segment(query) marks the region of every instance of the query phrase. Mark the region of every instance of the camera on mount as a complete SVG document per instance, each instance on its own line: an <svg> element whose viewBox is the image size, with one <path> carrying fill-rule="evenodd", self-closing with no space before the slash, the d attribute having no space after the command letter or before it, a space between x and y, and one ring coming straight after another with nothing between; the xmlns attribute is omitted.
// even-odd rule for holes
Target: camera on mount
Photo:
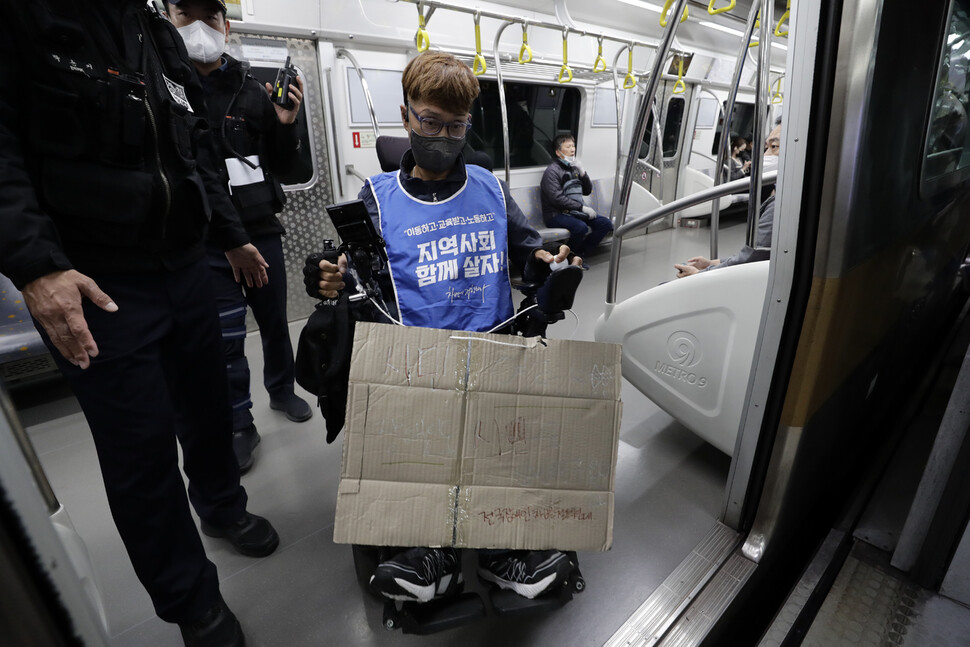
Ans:
<svg viewBox="0 0 970 647"><path fill-rule="evenodd" d="M334 263L341 253L346 254L356 278L368 297L383 305L383 298L377 278L379 272L388 262L384 240L377 232L362 200L356 200L327 206L326 210L342 242L339 247L324 251L333 256L334 260L325 259Z"/></svg>
<svg viewBox="0 0 970 647"><path fill-rule="evenodd" d="M290 110L294 108L295 104L289 97L290 86L295 85L298 74L296 68L291 63L291 58L287 56L284 66L278 71L274 87L272 99L273 103L279 105L285 109Z"/></svg>

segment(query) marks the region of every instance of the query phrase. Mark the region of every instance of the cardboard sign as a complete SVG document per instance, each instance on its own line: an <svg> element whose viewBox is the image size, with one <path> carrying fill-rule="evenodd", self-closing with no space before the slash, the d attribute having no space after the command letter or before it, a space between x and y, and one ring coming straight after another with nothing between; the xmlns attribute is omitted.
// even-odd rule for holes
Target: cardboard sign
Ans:
<svg viewBox="0 0 970 647"><path fill-rule="evenodd" d="M370 545L579 550L604 551L612 545L613 494L620 419L620 345L540 339L358 322L354 339L343 456L333 541Z"/></svg>

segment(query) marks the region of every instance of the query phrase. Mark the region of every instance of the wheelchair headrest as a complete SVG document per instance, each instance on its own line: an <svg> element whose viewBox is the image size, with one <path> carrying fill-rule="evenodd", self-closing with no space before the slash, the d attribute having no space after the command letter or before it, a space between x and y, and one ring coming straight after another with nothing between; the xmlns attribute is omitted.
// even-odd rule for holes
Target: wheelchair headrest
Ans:
<svg viewBox="0 0 970 647"><path fill-rule="evenodd" d="M382 136L377 137L376 144L376 150L380 165L383 172L389 172L398 170L404 154L410 147L409 139L406 137Z"/></svg>

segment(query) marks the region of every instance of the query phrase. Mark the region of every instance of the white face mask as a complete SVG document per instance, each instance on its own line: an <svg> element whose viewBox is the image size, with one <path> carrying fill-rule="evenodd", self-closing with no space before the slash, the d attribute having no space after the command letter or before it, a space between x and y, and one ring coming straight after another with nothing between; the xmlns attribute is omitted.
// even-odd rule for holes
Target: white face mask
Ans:
<svg viewBox="0 0 970 647"><path fill-rule="evenodd" d="M177 29L183 40L187 50L189 58L193 61L201 63L212 63L220 59L225 47L226 38L224 34L211 27L201 20L197 20L190 24Z"/></svg>
<svg viewBox="0 0 970 647"><path fill-rule="evenodd" d="M565 156L561 158L569 167L575 163L575 155L571 156Z"/></svg>

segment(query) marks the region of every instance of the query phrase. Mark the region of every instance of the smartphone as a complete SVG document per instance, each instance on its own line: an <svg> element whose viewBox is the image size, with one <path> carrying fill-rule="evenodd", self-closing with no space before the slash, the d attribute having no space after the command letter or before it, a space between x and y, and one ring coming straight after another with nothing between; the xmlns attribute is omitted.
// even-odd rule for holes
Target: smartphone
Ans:
<svg viewBox="0 0 970 647"><path fill-rule="evenodd" d="M382 259L386 261L386 253L384 247L384 242L377 232L362 200L356 200L343 203L330 205L325 208L343 244L348 245L368 245L378 251Z"/></svg>

